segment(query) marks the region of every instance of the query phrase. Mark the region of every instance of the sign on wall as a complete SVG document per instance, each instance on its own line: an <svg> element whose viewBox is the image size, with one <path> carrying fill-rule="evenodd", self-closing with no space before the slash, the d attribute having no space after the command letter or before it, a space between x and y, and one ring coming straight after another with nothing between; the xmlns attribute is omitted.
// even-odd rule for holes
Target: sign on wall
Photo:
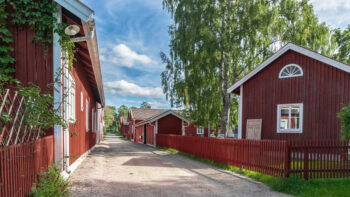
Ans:
<svg viewBox="0 0 350 197"><path fill-rule="evenodd" d="M246 139L259 139L260 141L261 137L262 120L262 119L247 119L246 134Z"/></svg>

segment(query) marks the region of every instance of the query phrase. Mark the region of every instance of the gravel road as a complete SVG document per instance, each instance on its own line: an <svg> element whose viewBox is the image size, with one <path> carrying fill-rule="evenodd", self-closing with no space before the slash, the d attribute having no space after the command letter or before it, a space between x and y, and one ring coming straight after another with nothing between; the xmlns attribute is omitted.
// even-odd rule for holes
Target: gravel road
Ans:
<svg viewBox="0 0 350 197"><path fill-rule="evenodd" d="M163 196L167 197L196 196L237 196L241 197L248 196L266 197L275 196L286 196L286 195L270 191L269 188L262 184L234 173L219 169L203 163L192 160L182 156L164 151L161 151L149 146L122 140L118 137L109 135L106 141L97 146L94 150L72 174L69 179L72 187L72 196L87 196L91 197L96 196L128 196L157 197Z"/></svg>

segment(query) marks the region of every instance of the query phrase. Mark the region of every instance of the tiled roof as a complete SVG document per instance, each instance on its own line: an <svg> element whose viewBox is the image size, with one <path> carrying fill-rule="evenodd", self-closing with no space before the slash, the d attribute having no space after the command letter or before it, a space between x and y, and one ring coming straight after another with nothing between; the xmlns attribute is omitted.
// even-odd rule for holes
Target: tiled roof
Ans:
<svg viewBox="0 0 350 197"><path fill-rule="evenodd" d="M167 111L169 111L169 109L153 109L135 108L130 108L133 119L138 120L147 120L159 115ZM182 115L181 112L183 111L179 110L170 110L180 115Z"/></svg>

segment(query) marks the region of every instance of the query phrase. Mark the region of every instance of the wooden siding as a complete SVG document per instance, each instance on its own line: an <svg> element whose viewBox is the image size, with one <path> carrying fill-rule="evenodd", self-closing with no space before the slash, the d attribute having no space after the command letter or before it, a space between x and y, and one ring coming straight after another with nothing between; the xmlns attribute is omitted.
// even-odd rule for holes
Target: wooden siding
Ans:
<svg viewBox="0 0 350 197"><path fill-rule="evenodd" d="M154 126L151 126L156 124L157 123L153 122L152 125L148 124L146 126L146 132L147 130L146 136L146 140L147 144L152 145L154 145Z"/></svg>
<svg viewBox="0 0 350 197"><path fill-rule="evenodd" d="M337 118L337 114L344 105L349 103L350 93L349 89L350 85L350 80L349 73L340 70L308 57L293 51L288 51L252 78L243 84L243 90L242 137L246 137L246 123L247 119L262 119L262 139L308 140L340 140L341 121ZM295 134L277 133L277 104L289 104L292 103L304 103L303 116L303 132L300 134ZM279 79L279 71L286 65L292 63L300 65L303 69L304 75L301 77Z"/></svg>
<svg viewBox="0 0 350 197"><path fill-rule="evenodd" d="M53 83L53 48L52 44L48 46L48 50L49 51L45 52L40 43L33 42L32 39L35 33L28 27L19 27L12 25L8 27L11 32L14 41L11 44L15 51L11 52L11 56L15 58L15 64L13 65L15 69L14 77L22 82L23 85L28 85L28 83L32 83L39 86L44 92L49 93L53 93L53 90L48 88L49 84Z"/></svg>
<svg viewBox="0 0 350 197"><path fill-rule="evenodd" d="M159 121L158 122L158 133L161 134L172 134L181 135L182 133L182 120L175 116L171 114L157 120Z"/></svg>
<svg viewBox="0 0 350 197"><path fill-rule="evenodd" d="M76 116L76 124L70 124L69 127L70 131L76 132L76 135L71 136L69 140L69 145L70 149L69 151L70 157L69 161L70 165L83 154L96 144L96 131L92 131L92 109L96 109L97 107L94 95L90 86L82 64L78 61L74 62L73 77L75 78L76 86L76 92L75 96L76 102L75 108ZM88 98L89 106L89 132L86 131L86 98ZM81 92L83 92L83 105L84 109L85 110L81 111Z"/></svg>
<svg viewBox="0 0 350 197"><path fill-rule="evenodd" d="M144 125L139 125L141 126L135 127L135 133L134 137L135 135L134 141L139 143L143 143L142 137L140 136L143 136L143 131Z"/></svg>
<svg viewBox="0 0 350 197"><path fill-rule="evenodd" d="M197 131L196 124L194 123L188 126L185 123L185 136L199 136L201 135L197 135ZM204 135L202 136L207 137L208 137L208 128L204 128Z"/></svg>

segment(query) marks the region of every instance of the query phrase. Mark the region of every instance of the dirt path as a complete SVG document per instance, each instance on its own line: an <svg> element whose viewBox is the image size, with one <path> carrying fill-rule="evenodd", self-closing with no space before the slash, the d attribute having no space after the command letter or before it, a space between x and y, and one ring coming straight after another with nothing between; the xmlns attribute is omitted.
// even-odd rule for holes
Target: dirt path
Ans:
<svg viewBox="0 0 350 197"><path fill-rule="evenodd" d="M166 196L172 196L176 197L185 196L260 196L285 196L285 195L271 191L265 186L242 176L207 165L187 158L179 155L161 151L151 147L122 140L115 136L107 136L107 141L97 146L95 150L89 155L72 175L70 179L72 187L72 196L147 196L151 197Z"/></svg>

